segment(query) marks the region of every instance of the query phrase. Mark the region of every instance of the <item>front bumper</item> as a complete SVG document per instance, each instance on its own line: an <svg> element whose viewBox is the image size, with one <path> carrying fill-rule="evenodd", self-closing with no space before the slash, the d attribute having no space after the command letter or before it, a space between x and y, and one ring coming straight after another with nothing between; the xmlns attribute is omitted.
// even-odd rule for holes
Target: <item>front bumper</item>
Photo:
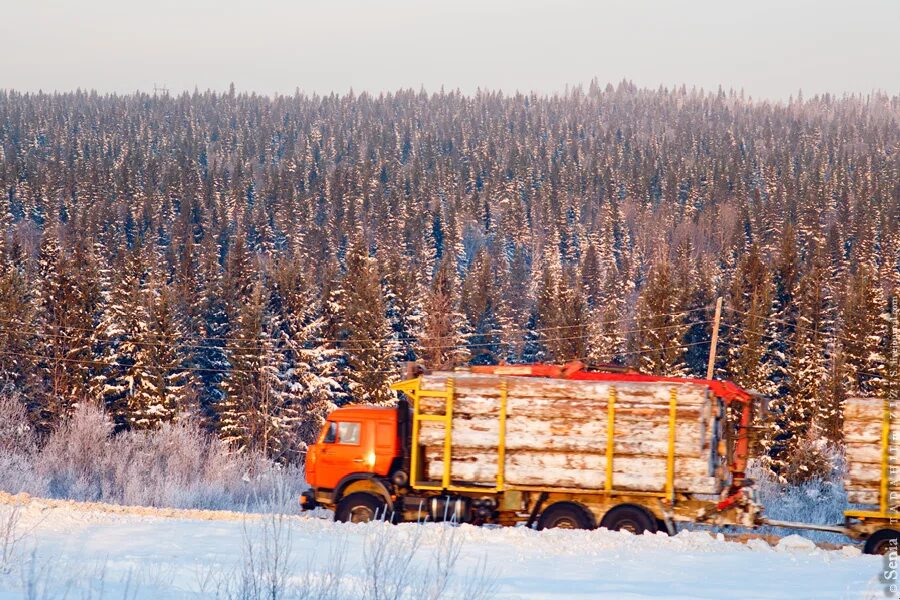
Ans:
<svg viewBox="0 0 900 600"><path fill-rule="evenodd" d="M315 494L313 490L309 490L300 495L300 505L303 510L311 510L320 506L315 497Z"/></svg>

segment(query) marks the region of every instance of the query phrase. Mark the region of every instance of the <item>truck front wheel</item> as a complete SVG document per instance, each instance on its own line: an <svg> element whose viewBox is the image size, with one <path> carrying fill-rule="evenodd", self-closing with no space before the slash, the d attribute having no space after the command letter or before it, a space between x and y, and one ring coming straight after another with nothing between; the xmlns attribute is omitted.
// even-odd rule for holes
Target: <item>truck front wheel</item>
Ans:
<svg viewBox="0 0 900 600"><path fill-rule="evenodd" d="M581 506L577 504L566 502L560 502L552 505L542 512L537 526L538 530L554 528L569 529L594 529L594 524L593 519L589 512Z"/></svg>
<svg viewBox="0 0 900 600"><path fill-rule="evenodd" d="M646 532L655 533L657 530L657 522L644 508L634 505L623 504L613 508L606 513L601 521L600 526L612 530L620 530L629 531L636 535L640 535Z"/></svg>
<svg viewBox="0 0 900 600"><path fill-rule="evenodd" d="M875 532L866 539L863 550L865 554L878 555L884 555L893 552L900 553L900 532L892 529L883 529Z"/></svg>
<svg viewBox="0 0 900 600"><path fill-rule="evenodd" d="M358 492L350 494L339 501L335 511L335 520L340 522L363 523L385 518L385 503L379 498L371 494L363 492Z"/></svg>

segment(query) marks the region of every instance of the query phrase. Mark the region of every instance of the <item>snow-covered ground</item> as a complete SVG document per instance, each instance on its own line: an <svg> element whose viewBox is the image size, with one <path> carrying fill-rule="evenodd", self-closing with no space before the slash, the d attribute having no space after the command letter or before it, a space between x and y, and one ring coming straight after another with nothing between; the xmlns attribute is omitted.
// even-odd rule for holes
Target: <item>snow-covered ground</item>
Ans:
<svg viewBox="0 0 900 600"><path fill-rule="evenodd" d="M24 535L0 576L0 600L71 598L187 599L224 597L224 584L246 574L247 540L253 540L257 563L273 563L276 552L291 548L286 569L280 572L298 586L324 583L330 574L340 579L344 598L366 598L365 587L371 584L371 565L381 564L393 571L407 569L407 581L439 578L441 548L452 550L442 556L445 564L455 548L460 550L448 587L467 599L477 597L474 588L493 588L495 598L542 598L632 600L648 598L697 599L873 599L886 597L884 585L878 581L882 558L862 555L856 547L825 551L798 537L785 538L774 548L759 539L746 544L718 539L704 532L684 532L671 539L661 534L637 537L627 533L605 531L534 531L523 528L446 527L439 525L338 524L311 516L286 517L281 531L270 517L245 517L237 513L132 509L54 501L32 500L21 509L17 530ZM481 573L486 584L463 588ZM10 505L0 505L0 517L9 514ZM343 556L343 567L335 566L336 558Z"/></svg>

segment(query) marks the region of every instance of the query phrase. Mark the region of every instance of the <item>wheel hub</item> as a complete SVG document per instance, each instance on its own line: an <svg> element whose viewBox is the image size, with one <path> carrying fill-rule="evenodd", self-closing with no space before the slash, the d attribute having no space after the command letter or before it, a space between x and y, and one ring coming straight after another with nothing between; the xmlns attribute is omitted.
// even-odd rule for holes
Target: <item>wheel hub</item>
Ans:
<svg viewBox="0 0 900 600"><path fill-rule="evenodd" d="M372 521L374 518L374 513L369 507L363 506L357 506L350 509L350 522L355 523L364 523Z"/></svg>

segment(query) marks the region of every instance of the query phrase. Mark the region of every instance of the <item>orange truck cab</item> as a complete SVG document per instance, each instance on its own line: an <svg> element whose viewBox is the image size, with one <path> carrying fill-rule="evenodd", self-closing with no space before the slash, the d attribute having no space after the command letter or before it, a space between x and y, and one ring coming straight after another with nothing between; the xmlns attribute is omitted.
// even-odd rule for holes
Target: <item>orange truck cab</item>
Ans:
<svg viewBox="0 0 900 600"><path fill-rule="evenodd" d="M351 406L337 409L330 414L315 443L308 448L306 467L306 478L320 502L345 496L350 493L366 491L383 495L389 488L379 480L385 478L395 469L402 454L397 408L374 406ZM316 504L315 498L303 497L303 505L308 508Z"/></svg>

